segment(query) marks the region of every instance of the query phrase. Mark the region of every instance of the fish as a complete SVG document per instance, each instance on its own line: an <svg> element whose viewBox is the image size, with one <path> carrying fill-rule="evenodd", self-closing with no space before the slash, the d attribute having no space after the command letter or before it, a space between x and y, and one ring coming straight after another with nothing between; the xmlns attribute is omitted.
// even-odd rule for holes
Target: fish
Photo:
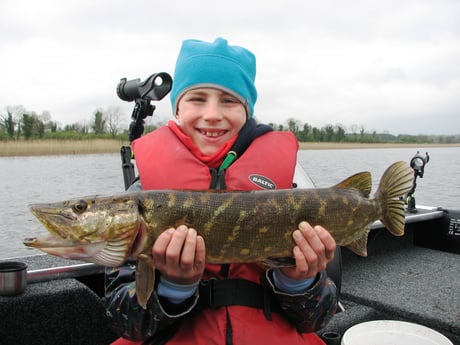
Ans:
<svg viewBox="0 0 460 345"><path fill-rule="evenodd" d="M109 196L92 196L51 203L30 204L30 210L47 229L48 233L23 240L24 245L35 248L49 254L69 259L90 262L109 267L121 266L127 259L137 259L136 282L136 291L139 304L144 308L153 291L155 265L150 251L155 240L163 231L183 224L194 229L204 238L206 245L206 261L210 263L261 263L271 267L294 265L292 234L302 220L314 225L321 225L329 231L339 246L344 246L360 256L367 256L367 242L371 224L379 218L389 232L396 236L404 235L405 213L404 196L412 189L414 176L413 171L404 161L394 163L385 170L373 198L369 198L373 184L370 172L360 172L329 188L299 188L272 190L238 191L158 190L124 192Z"/></svg>

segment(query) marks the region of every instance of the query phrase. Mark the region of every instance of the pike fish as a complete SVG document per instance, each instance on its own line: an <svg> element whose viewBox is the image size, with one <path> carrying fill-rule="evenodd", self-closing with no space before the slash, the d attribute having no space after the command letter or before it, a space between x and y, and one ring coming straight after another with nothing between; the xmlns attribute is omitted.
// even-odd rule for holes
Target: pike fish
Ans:
<svg viewBox="0 0 460 345"><path fill-rule="evenodd" d="M212 191L156 190L137 192L126 192L111 196L93 196L53 203L30 204L31 211L48 230L47 234L34 238L25 238L23 244L53 255L113 267L121 265L129 258L137 258L136 289L139 304L145 308L153 289L154 275L154 264L151 254L152 245L161 232L169 228L184 224L195 229L204 239L206 244L206 261L212 263L239 263L258 262L273 266L293 265L293 232L301 221L307 221L313 225L322 225L331 233L338 245L346 247L361 256L367 256L367 239L371 224L379 219L392 234L398 236L403 235L405 221L403 196L413 187L413 171L405 162L396 162L385 170L373 199L369 198L372 186L371 176L369 172L358 173L330 188L290 189L263 191Z"/></svg>

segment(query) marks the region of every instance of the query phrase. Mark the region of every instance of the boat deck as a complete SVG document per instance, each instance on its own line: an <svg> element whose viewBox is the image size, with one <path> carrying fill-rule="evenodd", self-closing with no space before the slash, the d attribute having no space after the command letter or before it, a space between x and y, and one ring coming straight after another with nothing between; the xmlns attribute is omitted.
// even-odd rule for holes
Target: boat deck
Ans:
<svg viewBox="0 0 460 345"><path fill-rule="evenodd" d="M322 332L335 332L342 335L350 327L361 322L386 319L412 322L430 327L445 335L455 344L460 345L460 279L459 270L460 258L459 254L414 245L414 236L421 226L417 221L424 220L423 226L436 230L435 226L438 216L427 211L421 211L419 215L406 222L406 234L402 237L392 236L386 229L377 227L371 232L368 244L368 258L360 257L346 249L342 249L342 273L341 302L346 310L337 314Z"/></svg>
<svg viewBox="0 0 460 345"><path fill-rule="evenodd" d="M393 236L377 222L373 225L368 244L368 258L359 257L345 248L342 249L342 279L340 300L345 310L336 314L328 325L320 333L335 332L341 335L350 327L361 322L383 319L400 320L421 324L434 329L448 337L456 345L460 345L460 295L459 254L414 245L414 239L419 231L438 231L445 213L441 209L422 209L416 214L408 214L406 220L406 234L402 237ZM108 344L116 338L107 323L102 297L103 289L103 267L43 255L14 259L29 264L28 285L24 294L13 297L0 297L0 318L2 322L0 337L2 344L49 344L54 343L77 344ZM456 211L456 217L460 219L460 211ZM46 271L54 267L59 267L51 272Z"/></svg>

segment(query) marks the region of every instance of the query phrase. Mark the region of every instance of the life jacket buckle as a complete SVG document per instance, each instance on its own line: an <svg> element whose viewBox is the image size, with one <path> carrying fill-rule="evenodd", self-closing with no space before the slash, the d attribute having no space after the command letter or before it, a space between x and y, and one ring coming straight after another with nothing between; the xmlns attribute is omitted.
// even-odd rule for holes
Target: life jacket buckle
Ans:
<svg viewBox="0 0 460 345"><path fill-rule="evenodd" d="M201 298L203 304L210 308L215 309L221 306L219 305L215 305L214 290L214 284L217 279L216 278L212 278L208 280L204 280L200 281L199 292L200 290L200 300Z"/></svg>

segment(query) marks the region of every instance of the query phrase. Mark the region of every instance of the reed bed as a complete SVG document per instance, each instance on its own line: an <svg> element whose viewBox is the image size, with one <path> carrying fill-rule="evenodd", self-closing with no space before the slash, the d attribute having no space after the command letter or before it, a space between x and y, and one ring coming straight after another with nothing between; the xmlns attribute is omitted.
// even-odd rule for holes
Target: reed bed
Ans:
<svg viewBox="0 0 460 345"><path fill-rule="evenodd" d="M0 156L27 156L50 155L94 154L109 153L116 153L120 152L120 147L126 143L118 140L102 139L94 139L90 140L40 140L18 141L10 141L0 142Z"/></svg>
<svg viewBox="0 0 460 345"><path fill-rule="evenodd" d="M59 155L81 154L119 153L122 145L126 145L127 143L119 140L103 139L92 139L90 140L56 140L0 141L0 157L17 156ZM427 147L439 147L460 146L460 144L424 144L410 143L406 144L400 143L384 143L372 144L350 143L340 143L309 142L305 143L300 143L300 150L346 149L383 148L398 148L405 147L410 148L412 147L420 149Z"/></svg>

